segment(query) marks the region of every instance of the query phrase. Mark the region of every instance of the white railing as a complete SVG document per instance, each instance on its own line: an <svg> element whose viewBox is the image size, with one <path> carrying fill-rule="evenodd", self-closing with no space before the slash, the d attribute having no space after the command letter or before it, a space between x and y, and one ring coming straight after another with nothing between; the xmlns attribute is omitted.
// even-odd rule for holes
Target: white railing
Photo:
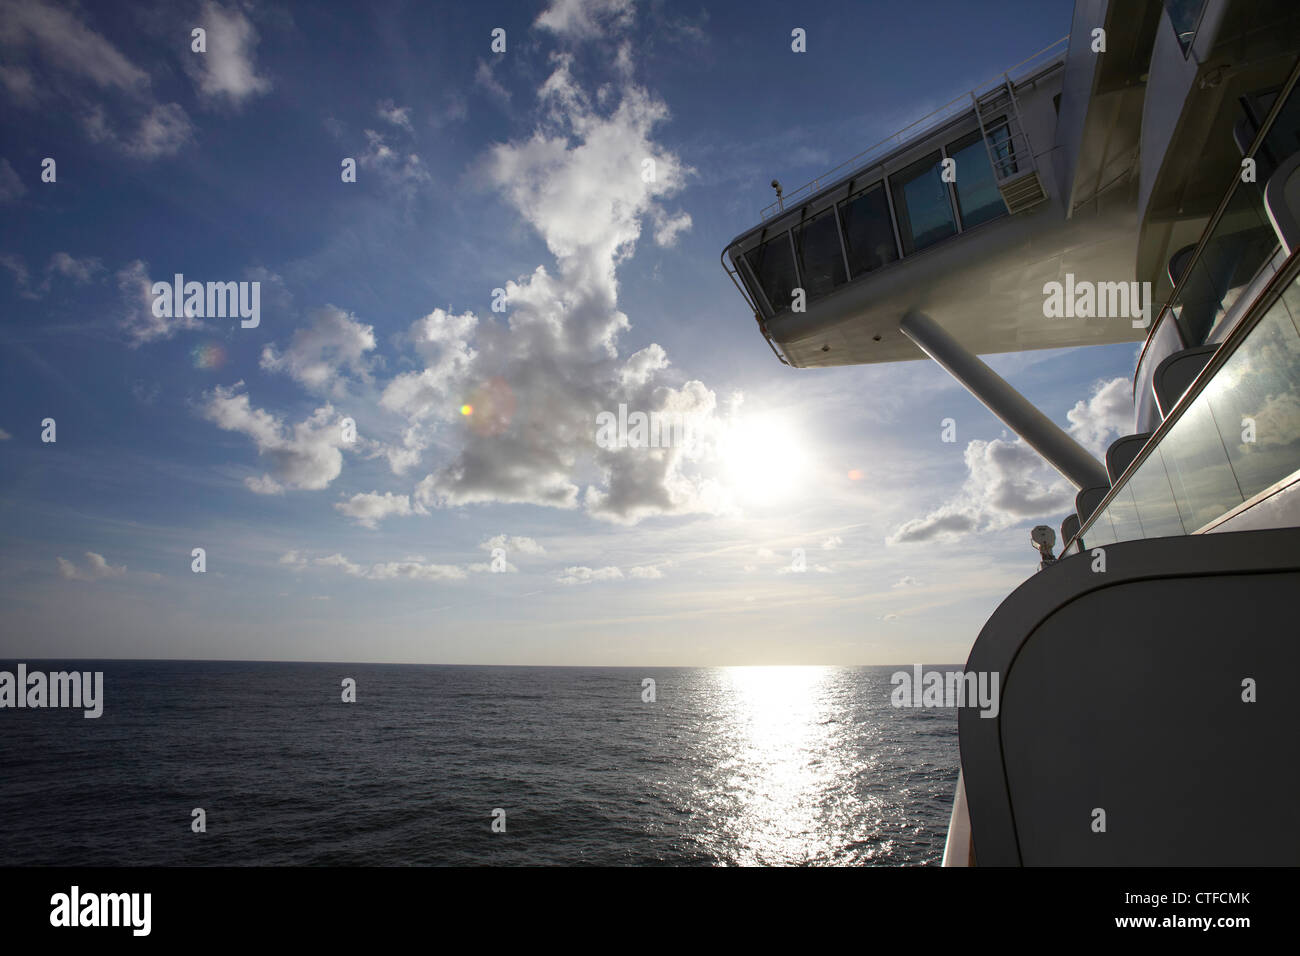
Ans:
<svg viewBox="0 0 1300 956"><path fill-rule="evenodd" d="M840 164L818 177L788 193L780 194L777 201L761 209L761 219L767 219L801 197L812 195L821 189L823 183L828 185L854 169L863 168L912 139L961 115L972 111L971 97L982 95L990 86L1003 83L1011 73L1037 61L1041 62L1062 52L1069 39L1067 35L977 87L962 94L923 117Z"/></svg>

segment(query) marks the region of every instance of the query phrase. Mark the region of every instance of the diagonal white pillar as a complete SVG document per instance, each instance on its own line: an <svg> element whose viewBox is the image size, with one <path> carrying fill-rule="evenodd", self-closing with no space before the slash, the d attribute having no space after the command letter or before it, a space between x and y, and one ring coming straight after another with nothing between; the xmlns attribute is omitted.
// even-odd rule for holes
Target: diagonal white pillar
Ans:
<svg viewBox="0 0 1300 956"><path fill-rule="evenodd" d="M926 314L913 310L905 315L900 325L902 333L943 367L992 412L1063 475L1079 488L1110 485L1109 476L1101 463L976 356L963 347Z"/></svg>

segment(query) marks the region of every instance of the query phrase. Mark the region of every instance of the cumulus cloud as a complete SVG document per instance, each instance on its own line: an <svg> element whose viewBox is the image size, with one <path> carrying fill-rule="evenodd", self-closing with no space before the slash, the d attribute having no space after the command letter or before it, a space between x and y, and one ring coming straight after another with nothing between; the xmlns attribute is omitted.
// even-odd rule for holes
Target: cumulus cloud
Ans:
<svg viewBox="0 0 1300 956"><path fill-rule="evenodd" d="M346 393L347 371L367 382L370 375L366 357L376 346L373 327L360 322L353 316L330 304L315 312L309 325L296 329L286 350L280 354L274 345L267 345L262 352L260 364L264 370L284 372L311 392L339 397Z"/></svg>
<svg viewBox="0 0 1300 956"><path fill-rule="evenodd" d="M1107 448L1116 438L1133 432L1134 424L1132 380L1120 377L1096 384L1092 396L1085 400L1079 400L1067 414L1070 432L1076 440L1100 459L1104 458Z"/></svg>
<svg viewBox="0 0 1300 956"><path fill-rule="evenodd" d="M404 517L420 511L418 507L413 511L409 496L405 495L395 495L390 492L382 494L373 492L354 495L345 501L338 502L334 506L337 511L353 519L363 527L374 529L378 521L391 516Z"/></svg>
<svg viewBox="0 0 1300 956"><path fill-rule="evenodd" d="M184 314L168 318L155 315L153 309L154 296L151 291L152 284L146 262L136 260L117 272L116 278L126 309L120 324L127 335L131 346L136 347L152 341L169 338L178 331L203 328L201 320Z"/></svg>
<svg viewBox="0 0 1300 956"><path fill-rule="evenodd" d="M911 587L917 587L921 586L922 582L914 577L910 576L904 576L890 587L897 589Z"/></svg>
<svg viewBox="0 0 1300 956"><path fill-rule="evenodd" d="M103 555L88 551L83 554L87 560L86 568L81 568L60 556L56 560L60 575L67 580L92 581L120 577L126 574L127 569L125 565L111 566Z"/></svg>
<svg viewBox="0 0 1300 956"><path fill-rule="evenodd" d="M609 32L626 28L631 25L634 11L632 0L552 0L551 4L536 18L533 25L559 35L585 39L602 36Z"/></svg>
<svg viewBox="0 0 1300 956"><path fill-rule="evenodd" d="M837 535L832 535L823 541L821 546L823 550L835 550L843 543L843 539Z"/></svg>
<svg viewBox="0 0 1300 956"><path fill-rule="evenodd" d="M209 1L203 4L199 24L206 32L206 53L185 57L186 68L198 83L200 93L206 100L237 108L251 97L269 91L272 85L266 77L258 75L254 52L258 42L257 30L240 9Z"/></svg>
<svg viewBox="0 0 1300 956"><path fill-rule="evenodd" d="M1018 438L1013 440L973 441L967 446L964 458L969 473L960 494L923 516L904 522L886 541L891 544L949 539L977 531L1000 530L1024 520L1065 512L1072 509L1075 490L1030 447ZM1070 434L1100 458L1113 439L1132 430L1131 382L1123 377L1097 383L1088 399L1078 401L1067 414Z"/></svg>
<svg viewBox="0 0 1300 956"><path fill-rule="evenodd" d="M326 487L341 473L343 439L340 419L332 405L318 407L308 419L290 426L266 411L252 407L248 395L240 391L245 384L241 381L228 388L219 386L207 395L200 414L221 429L243 434L252 439L259 455L270 462L270 470L261 476L246 479L245 485L258 494L276 494L288 489L320 490Z"/></svg>
<svg viewBox="0 0 1300 956"><path fill-rule="evenodd" d="M890 544L922 542L955 537L975 531L1000 530L1024 520L1067 510L1073 502L1074 489L1042 460L1037 452L1020 440L995 439L991 441L976 440L969 443L964 454L968 475L960 495L922 517L906 521L886 541Z"/></svg>

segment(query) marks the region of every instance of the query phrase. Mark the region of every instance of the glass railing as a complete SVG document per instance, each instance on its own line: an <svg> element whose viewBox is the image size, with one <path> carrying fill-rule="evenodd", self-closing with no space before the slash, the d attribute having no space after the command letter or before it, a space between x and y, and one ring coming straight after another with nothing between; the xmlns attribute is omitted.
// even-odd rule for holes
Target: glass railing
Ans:
<svg viewBox="0 0 1300 956"><path fill-rule="evenodd" d="M1165 0L1164 5L1169 16L1182 51L1186 55L1194 39L1206 0Z"/></svg>
<svg viewBox="0 0 1300 956"><path fill-rule="evenodd" d="M1129 540L1193 533L1300 469L1300 278L1294 279L1185 409L1081 534L1084 549Z"/></svg>

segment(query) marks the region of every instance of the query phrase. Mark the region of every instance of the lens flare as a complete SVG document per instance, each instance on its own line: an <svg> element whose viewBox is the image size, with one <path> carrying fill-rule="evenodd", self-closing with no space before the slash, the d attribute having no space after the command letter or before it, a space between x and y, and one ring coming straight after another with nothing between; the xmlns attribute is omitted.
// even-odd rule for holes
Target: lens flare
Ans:
<svg viewBox="0 0 1300 956"><path fill-rule="evenodd" d="M195 368L209 370L215 370L224 365L227 357L224 348L218 343L210 342L193 347L191 357Z"/></svg>
<svg viewBox="0 0 1300 956"><path fill-rule="evenodd" d="M461 414L467 418L469 426L477 433L483 435L497 435L505 431L510 425L516 409L516 399L509 385L501 377L493 377L475 388L468 397L468 401L460 407Z"/></svg>

